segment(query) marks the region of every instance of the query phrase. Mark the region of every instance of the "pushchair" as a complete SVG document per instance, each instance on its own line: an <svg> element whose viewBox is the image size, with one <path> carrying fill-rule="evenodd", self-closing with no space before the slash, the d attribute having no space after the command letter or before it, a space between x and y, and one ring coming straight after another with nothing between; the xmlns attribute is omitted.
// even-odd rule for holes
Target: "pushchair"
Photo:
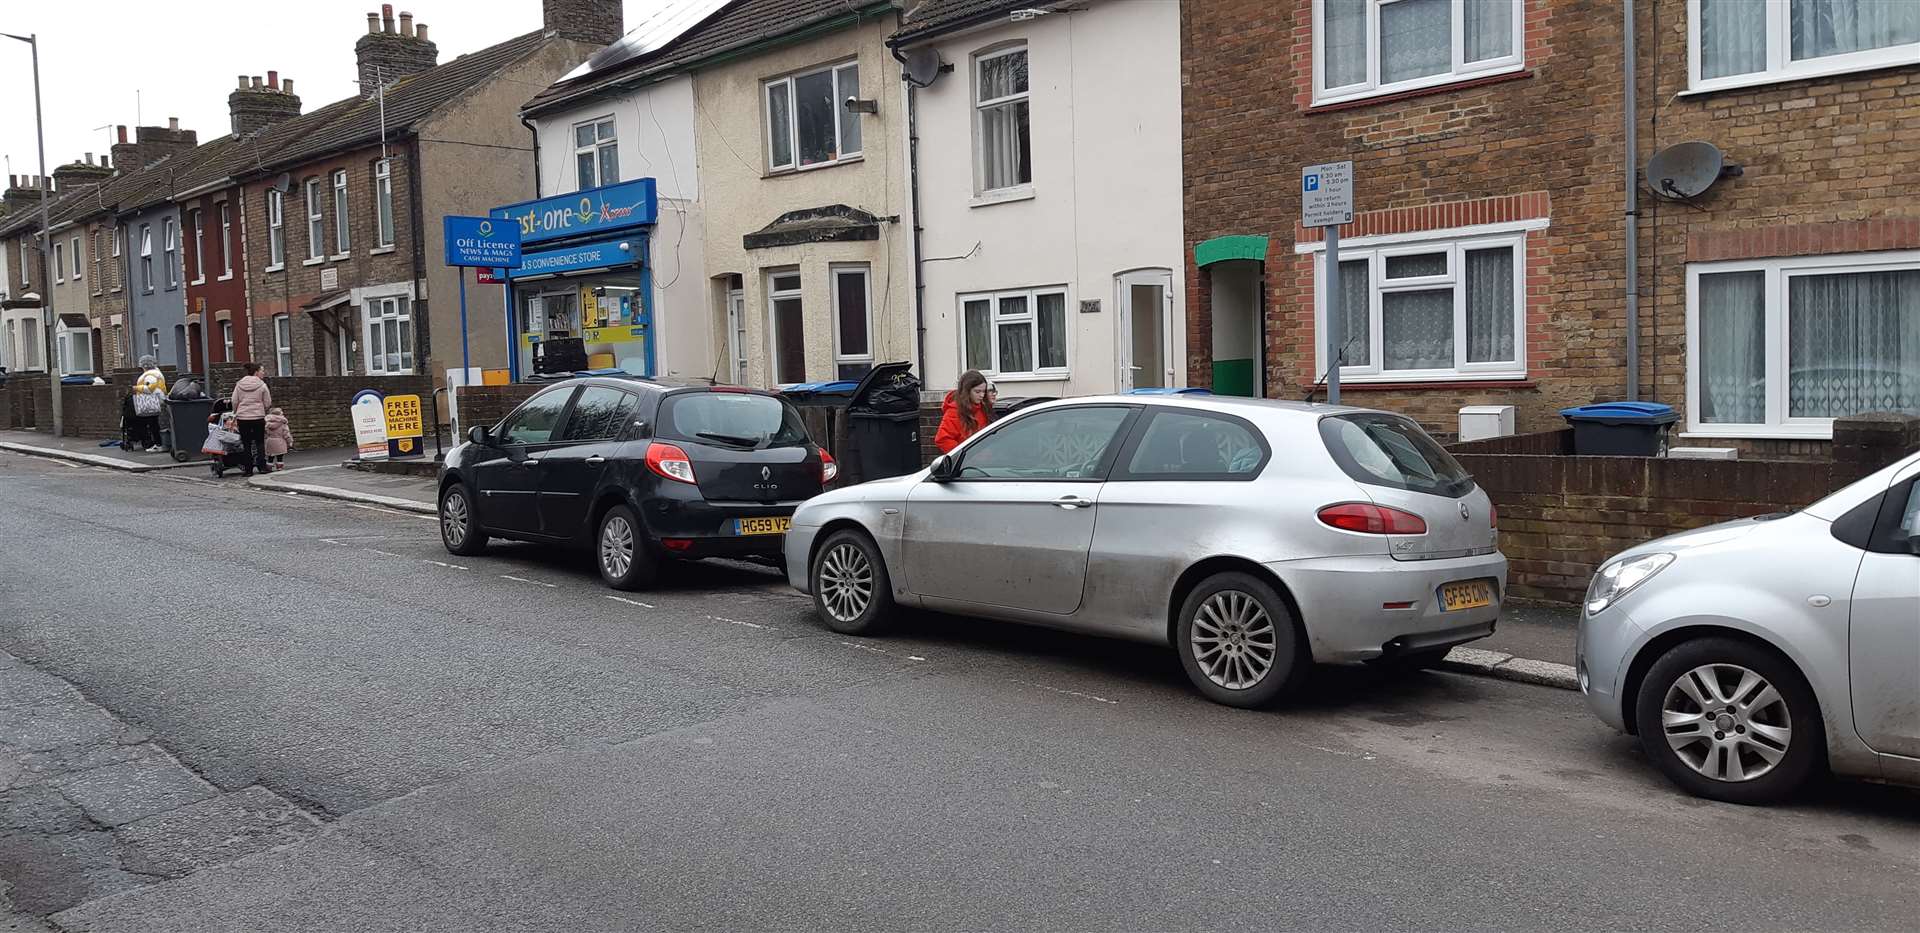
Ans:
<svg viewBox="0 0 1920 933"><path fill-rule="evenodd" d="M212 474L216 478L223 478L226 470L244 470L249 464L247 455L242 447L239 435L219 421L209 423L207 438L202 447L202 452L209 457ZM216 420L222 416L215 415Z"/></svg>

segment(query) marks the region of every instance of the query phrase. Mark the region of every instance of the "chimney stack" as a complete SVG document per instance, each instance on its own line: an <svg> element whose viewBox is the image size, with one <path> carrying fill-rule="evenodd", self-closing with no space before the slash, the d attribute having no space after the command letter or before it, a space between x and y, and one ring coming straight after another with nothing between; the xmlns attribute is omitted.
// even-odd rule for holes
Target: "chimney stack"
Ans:
<svg viewBox="0 0 1920 933"><path fill-rule="evenodd" d="M60 190L69 190L101 183L112 176L111 170L101 166L93 165L92 153L87 153L85 158L56 168L53 179Z"/></svg>
<svg viewBox="0 0 1920 933"><path fill-rule="evenodd" d="M37 206L43 194L32 178L32 176L9 176L9 186L0 196L0 214L9 214ZM36 217L34 229L38 229Z"/></svg>
<svg viewBox="0 0 1920 933"><path fill-rule="evenodd" d="M116 154L115 162L130 171L137 171L171 155L191 150L198 145L196 131L178 128L178 118L170 118L168 127L152 126L136 127L134 133L135 142L131 145L118 144L114 147Z"/></svg>
<svg viewBox="0 0 1920 933"><path fill-rule="evenodd" d="M596 46L608 45L619 40L624 34L622 0L543 0L543 28L547 34Z"/></svg>
<svg viewBox="0 0 1920 933"><path fill-rule="evenodd" d="M116 141L110 148L111 161L114 166L128 172L134 171L141 167L139 156L139 147L134 143L129 141L128 128L122 124L116 127Z"/></svg>
<svg viewBox="0 0 1920 933"><path fill-rule="evenodd" d="M282 80L276 70L269 70L264 81L256 76L229 95L230 124L232 133L237 136L252 135L269 126L297 117L301 112L301 100L293 94L291 79Z"/></svg>
<svg viewBox="0 0 1920 933"><path fill-rule="evenodd" d="M437 63L437 48L428 38L425 26L414 26L411 13L400 13L400 28L396 28L391 4L383 4L380 14L368 13L369 32L359 38L355 47L362 97L373 97L381 86L433 68Z"/></svg>

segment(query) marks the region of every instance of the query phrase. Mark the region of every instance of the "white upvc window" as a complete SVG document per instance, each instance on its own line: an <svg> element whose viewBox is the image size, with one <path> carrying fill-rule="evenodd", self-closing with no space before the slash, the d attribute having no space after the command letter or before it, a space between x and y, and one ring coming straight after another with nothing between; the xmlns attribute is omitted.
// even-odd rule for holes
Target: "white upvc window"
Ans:
<svg viewBox="0 0 1920 933"><path fill-rule="evenodd" d="M1524 234L1451 238L1440 232L1434 238L1361 249L1342 248L1340 256L1342 334L1341 379L1353 382L1454 381L1521 378L1526 374L1525 334L1526 288ZM1315 375L1328 372L1333 364L1326 334L1327 311L1323 284L1325 251L1315 253Z"/></svg>
<svg viewBox="0 0 1920 933"><path fill-rule="evenodd" d="M311 178L305 181L304 189L308 228L308 262L315 262L324 258L324 217L320 178Z"/></svg>
<svg viewBox="0 0 1920 933"><path fill-rule="evenodd" d="M163 218L163 259L166 269L166 279L169 290L179 285L178 247L178 233L175 221L172 217Z"/></svg>
<svg viewBox="0 0 1920 933"><path fill-rule="evenodd" d="M269 248L269 263L265 271L276 271L285 267L284 195L279 191L269 190L266 194L266 202L268 218Z"/></svg>
<svg viewBox="0 0 1920 933"><path fill-rule="evenodd" d="M1314 72L1314 104L1322 105L1442 85L1468 79L1520 70L1524 65L1524 0L1313 0Z"/></svg>
<svg viewBox="0 0 1920 933"><path fill-rule="evenodd" d="M56 334L56 348L58 352L57 365L61 376L93 372L90 331L81 329L71 329L61 328Z"/></svg>
<svg viewBox="0 0 1920 933"><path fill-rule="evenodd" d="M995 376L1067 376L1069 369L1069 318L1065 288L1055 287L959 295L964 368Z"/></svg>
<svg viewBox="0 0 1920 933"><path fill-rule="evenodd" d="M806 382L805 323L801 275L796 269L768 273L770 371L774 386Z"/></svg>
<svg viewBox="0 0 1920 933"><path fill-rule="evenodd" d="M857 62L846 62L765 82L763 95L767 130L767 162L770 172L817 168L855 159L862 154L860 115L846 111L845 100L859 97L859 74Z"/></svg>
<svg viewBox="0 0 1920 933"><path fill-rule="evenodd" d="M29 261L29 244L30 236L20 238L19 244L19 255L20 279L23 286L31 286L31 276L30 272L32 265Z"/></svg>
<svg viewBox="0 0 1920 933"><path fill-rule="evenodd" d="M147 330L147 355L153 356L156 360L159 359L161 342L160 333L158 329L151 328Z"/></svg>
<svg viewBox="0 0 1920 933"><path fill-rule="evenodd" d="M65 282L65 244L55 241L53 245L53 269L52 276L55 283Z"/></svg>
<svg viewBox="0 0 1920 933"><path fill-rule="evenodd" d="M124 231L123 227L116 226L112 233L111 256L116 259L122 256L123 251Z"/></svg>
<svg viewBox="0 0 1920 933"><path fill-rule="evenodd" d="M72 261L72 279L77 282L83 280L83 266L85 262L85 255L81 237L77 235L70 238L70 253Z"/></svg>
<svg viewBox="0 0 1920 933"><path fill-rule="evenodd" d="M232 231L231 216L228 202L222 200L219 204L219 213L221 229L220 234L220 250L222 262L222 270L219 280L226 280L231 278L234 272L232 256Z"/></svg>
<svg viewBox="0 0 1920 933"><path fill-rule="evenodd" d="M220 321L219 325L221 342L223 349L222 362L235 362L234 347L234 329L231 321Z"/></svg>
<svg viewBox="0 0 1920 933"><path fill-rule="evenodd" d="M195 274L191 284L200 284L205 282L206 276L204 241L205 224L204 211L199 208L191 212L191 221L193 228L193 253L195 261Z"/></svg>
<svg viewBox="0 0 1920 933"><path fill-rule="evenodd" d="M1902 65L1920 64L1920 4L1909 0L1688 0L1689 88L1697 92Z"/></svg>
<svg viewBox="0 0 1920 933"><path fill-rule="evenodd" d="M577 181L577 190L584 190L616 183L620 180L616 124L614 117L609 116L577 124L574 128Z"/></svg>
<svg viewBox="0 0 1920 933"><path fill-rule="evenodd" d="M871 368L874 360L870 275L870 265L862 264L835 264L830 267L835 347L836 379L855 379Z"/></svg>
<svg viewBox="0 0 1920 933"><path fill-rule="evenodd" d="M272 321L277 368L276 374L283 377L292 376L294 372L291 325L291 320L287 314L275 315Z"/></svg>
<svg viewBox="0 0 1920 933"><path fill-rule="evenodd" d="M150 225L142 225L140 229L139 250L142 278L141 284L144 291L151 293L154 289L153 265L152 260L152 234Z"/></svg>
<svg viewBox="0 0 1920 933"><path fill-rule="evenodd" d="M378 248L391 248L395 242L391 168L390 160L382 159L375 163L377 242Z"/></svg>
<svg viewBox="0 0 1920 933"><path fill-rule="evenodd" d="M334 213L336 258L343 258L350 253L351 244L348 193L348 173L344 170L338 170L333 175L333 209Z"/></svg>
<svg viewBox="0 0 1920 933"><path fill-rule="evenodd" d="M1833 419L1862 413L1920 409L1920 250L1693 264L1687 268L1688 432L1707 436L1831 438Z"/></svg>
<svg viewBox="0 0 1920 933"><path fill-rule="evenodd" d="M976 193L1012 191L1032 185L1030 86L1028 48L1023 45L979 54L974 60L975 143Z"/></svg>
<svg viewBox="0 0 1920 933"><path fill-rule="evenodd" d="M411 302L405 295L366 299L364 306L364 337L362 344L366 349L366 373L376 375L412 374L414 366L413 339L411 320Z"/></svg>

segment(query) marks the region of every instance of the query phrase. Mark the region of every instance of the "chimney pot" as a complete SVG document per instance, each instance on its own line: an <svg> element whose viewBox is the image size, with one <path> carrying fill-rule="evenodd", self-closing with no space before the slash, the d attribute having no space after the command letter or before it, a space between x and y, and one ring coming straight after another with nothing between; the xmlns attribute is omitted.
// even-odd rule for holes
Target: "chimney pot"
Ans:
<svg viewBox="0 0 1920 933"><path fill-rule="evenodd" d="M428 27L425 23L416 24L415 34L417 39L422 42L428 41Z"/></svg>
<svg viewBox="0 0 1920 933"><path fill-rule="evenodd" d="M379 14L376 12L368 12L367 17L369 34L375 34L380 31Z"/></svg>
<svg viewBox="0 0 1920 933"><path fill-rule="evenodd" d="M246 90L249 86L249 77L244 74L238 76L238 90Z"/></svg>
<svg viewBox="0 0 1920 933"><path fill-rule="evenodd" d="M251 76L249 87L254 90L259 90L262 86L262 80L261 76Z"/></svg>
<svg viewBox="0 0 1920 933"><path fill-rule="evenodd" d="M176 117L170 117L168 123L168 129L171 131L179 131L179 119Z"/></svg>
<svg viewBox="0 0 1920 933"><path fill-rule="evenodd" d="M403 37L412 38L414 33L413 16L410 12L403 12L399 14L400 33Z"/></svg>
<svg viewBox="0 0 1920 933"><path fill-rule="evenodd" d="M293 89L292 78L282 80L281 91L285 94L290 95L294 94Z"/></svg>
<svg viewBox="0 0 1920 933"><path fill-rule="evenodd" d="M128 142L127 126L123 125L116 126L118 142L123 143Z"/></svg>
<svg viewBox="0 0 1920 933"><path fill-rule="evenodd" d="M389 34L396 34L396 29L392 5L389 3L383 3L381 9L381 19L384 33Z"/></svg>
<svg viewBox="0 0 1920 933"><path fill-rule="evenodd" d="M279 87L279 79L277 70L268 70L267 75L266 84L269 89L278 91Z"/></svg>
<svg viewBox="0 0 1920 933"><path fill-rule="evenodd" d="M85 160L86 164L90 165L94 164L94 154L88 151L85 155Z"/></svg>

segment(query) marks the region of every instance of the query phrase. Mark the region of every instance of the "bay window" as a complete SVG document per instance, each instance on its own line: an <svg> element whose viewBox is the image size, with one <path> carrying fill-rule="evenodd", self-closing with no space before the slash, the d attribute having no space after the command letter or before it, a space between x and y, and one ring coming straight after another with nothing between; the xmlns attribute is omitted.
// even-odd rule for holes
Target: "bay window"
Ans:
<svg viewBox="0 0 1920 933"><path fill-rule="evenodd" d="M1440 85L1470 78L1519 70L1523 65L1523 0L1313 0L1314 102L1324 104Z"/></svg>
<svg viewBox="0 0 1920 933"><path fill-rule="evenodd" d="M1525 271L1523 234L1459 239L1437 239L1341 250L1339 311L1342 323L1341 374L1343 381L1381 382L1518 378L1524 376ZM1327 310L1320 279L1324 274L1325 253L1316 257L1316 379L1333 366L1325 328Z"/></svg>
<svg viewBox="0 0 1920 933"><path fill-rule="evenodd" d="M992 375L1067 375L1068 366L1068 322L1066 290L1052 288L965 295L959 296L965 366Z"/></svg>
<svg viewBox="0 0 1920 933"><path fill-rule="evenodd" d="M1722 436L1830 437L1833 419L1870 412L1920 410L1920 251L1696 264L1688 268L1688 406L1691 432Z"/></svg>
<svg viewBox="0 0 1920 933"><path fill-rule="evenodd" d="M1032 184L1030 113L1030 87L1028 49L1023 46L988 53L975 57L976 164L978 193L984 193L1018 188Z"/></svg>
<svg viewBox="0 0 1920 933"><path fill-rule="evenodd" d="M1708 90L1920 62L1920 4L1906 0L1688 0L1690 88Z"/></svg>
<svg viewBox="0 0 1920 933"><path fill-rule="evenodd" d="M826 166L857 157L862 153L860 115L847 112L843 102L859 95L858 63L849 62L766 82L764 86L766 110L769 172Z"/></svg>

